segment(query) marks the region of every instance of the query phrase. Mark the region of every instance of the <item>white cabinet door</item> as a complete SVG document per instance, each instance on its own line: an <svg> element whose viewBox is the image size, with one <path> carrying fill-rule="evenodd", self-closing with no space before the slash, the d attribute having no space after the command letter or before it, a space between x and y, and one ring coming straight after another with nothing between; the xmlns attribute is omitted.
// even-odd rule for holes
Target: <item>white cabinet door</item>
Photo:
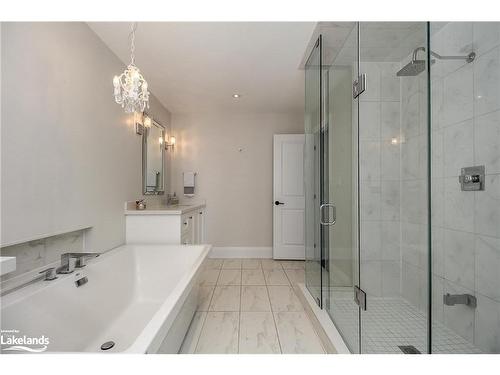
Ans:
<svg viewBox="0 0 500 375"><path fill-rule="evenodd" d="M201 244L205 243L205 238L206 212L204 208L202 208L198 210L199 223L198 228L199 230L198 234L199 242Z"/></svg>
<svg viewBox="0 0 500 375"><path fill-rule="evenodd" d="M274 182L273 193L273 259L305 259L304 230L305 210L303 154L304 146L304 135L295 134L293 135L274 135L274 163L273 176Z"/></svg>
<svg viewBox="0 0 500 375"><path fill-rule="evenodd" d="M190 223L190 228L189 232L190 244L195 244L196 237L196 233L197 229L196 227L195 212L191 212L189 213L188 214L188 219Z"/></svg>
<svg viewBox="0 0 500 375"><path fill-rule="evenodd" d="M184 237L185 234L190 232L192 224L191 220L189 220L189 215L187 214L183 214L181 217L181 233Z"/></svg>
<svg viewBox="0 0 500 375"><path fill-rule="evenodd" d="M204 208L200 208L195 211L193 211L193 215L195 223L194 230L194 238L195 244L200 244L204 243L204 227L205 213L203 209Z"/></svg>
<svg viewBox="0 0 500 375"><path fill-rule="evenodd" d="M194 223L193 228L193 244L198 244L200 243L199 234L199 230L200 220L198 212L198 210L196 210L192 212L193 222Z"/></svg>
<svg viewBox="0 0 500 375"><path fill-rule="evenodd" d="M194 222L192 212L188 212L188 213L182 215L181 220L181 244L193 244Z"/></svg>

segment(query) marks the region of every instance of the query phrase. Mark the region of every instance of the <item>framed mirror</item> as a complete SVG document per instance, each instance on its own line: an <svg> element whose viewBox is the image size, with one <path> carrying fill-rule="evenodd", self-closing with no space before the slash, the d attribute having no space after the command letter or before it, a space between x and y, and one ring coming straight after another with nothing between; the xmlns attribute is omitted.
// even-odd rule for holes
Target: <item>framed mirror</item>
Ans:
<svg viewBox="0 0 500 375"><path fill-rule="evenodd" d="M147 195L164 194L164 188L165 180L164 176L165 164L165 147L164 143L165 135L165 128L152 118L151 127L144 127L142 147L143 173L143 193Z"/></svg>

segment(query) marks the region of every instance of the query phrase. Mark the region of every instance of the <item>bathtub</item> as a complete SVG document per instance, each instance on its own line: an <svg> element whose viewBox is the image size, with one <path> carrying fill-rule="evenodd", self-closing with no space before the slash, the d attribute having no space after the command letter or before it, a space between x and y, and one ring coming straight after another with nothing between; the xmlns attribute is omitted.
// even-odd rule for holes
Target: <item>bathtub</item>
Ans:
<svg viewBox="0 0 500 375"><path fill-rule="evenodd" d="M58 279L51 281L40 281L7 294L1 297L2 353L34 351L59 352L144 353L177 353L180 347L197 307L200 275L210 249L209 245L190 246L174 245L125 245L109 251L97 258L88 262L87 266L68 275L58 275ZM37 341L37 345L19 345L29 348L16 351L5 350L10 342L5 343L8 335L48 340L45 351L43 341ZM111 340L115 346L103 352L100 345ZM77 287L75 282L85 276L89 282Z"/></svg>

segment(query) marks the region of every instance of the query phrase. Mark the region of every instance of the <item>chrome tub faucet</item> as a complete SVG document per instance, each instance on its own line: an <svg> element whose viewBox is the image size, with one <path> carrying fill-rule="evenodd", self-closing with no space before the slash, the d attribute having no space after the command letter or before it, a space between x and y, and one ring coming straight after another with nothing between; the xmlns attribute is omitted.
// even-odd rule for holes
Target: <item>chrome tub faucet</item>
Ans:
<svg viewBox="0 0 500 375"><path fill-rule="evenodd" d="M81 268L85 267L87 259L92 258L98 257L101 253L86 253L83 252L79 253L65 253L61 255L61 266L56 269L57 274L68 274L73 272L75 268Z"/></svg>
<svg viewBox="0 0 500 375"><path fill-rule="evenodd" d="M443 296L443 301L445 305L449 306L453 306L459 304L465 305L474 308L478 307L477 306L477 301L476 297L469 294L450 294L448 293Z"/></svg>
<svg viewBox="0 0 500 375"><path fill-rule="evenodd" d="M58 267L50 267L38 272L40 275L33 279L9 289L4 290L0 290L0 296L2 296L13 292L26 286L42 280L47 281L51 281L57 279L57 274L69 274L74 272L75 268L82 268L86 266L86 259L98 257L101 253L86 253L83 252L79 253L65 253L61 255L61 265ZM77 288L87 282L87 277L82 277L76 281Z"/></svg>

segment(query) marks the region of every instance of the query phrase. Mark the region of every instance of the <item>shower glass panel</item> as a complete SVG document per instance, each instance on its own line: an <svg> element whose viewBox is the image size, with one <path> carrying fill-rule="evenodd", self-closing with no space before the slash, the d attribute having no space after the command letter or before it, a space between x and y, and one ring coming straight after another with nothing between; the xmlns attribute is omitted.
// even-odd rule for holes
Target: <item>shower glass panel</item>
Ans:
<svg viewBox="0 0 500 375"><path fill-rule="evenodd" d="M335 220L335 225L323 225L323 239L322 243L325 266L324 278L328 279L323 289L324 307L332 319L346 344L353 353L359 352L359 308L353 298L353 287L358 284L359 269L357 239L354 222L357 216L354 184L356 161L356 134L352 131L357 128L357 105L352 96L352 80L358 73L357 23L326 23L321 27L323 46L324 89L325 147L322 155L324 159L322 171L325 190L324 201L333 204L324 211L324 219Z"/></svg>
<svg viewBox="0 0 500 375"><path fill-rule="evenodd" d="M305 66L305 145L304 156L305 196L305 213L306 219L305 224L305 278L307 288L320 307L322 306L322 273L321 233L319 217L320 195L320 153L322 109L322 83L321 46L321 35L317 40Z"/></svg>
<svg viewBox="0 0 500 375"><path fill-rule="evenodd" d="M427 42L427 22L361 22L360 26L359 45L360 73L366 75L366 89L359 97L359 192L360 288L366 293L367 309L361 309L361 353L395 353L414 352L427 353L429 349L428 278L429 239L428 232L428 165L427 161L428 145L428 78L426 46ZM418 51L417 60L412 62L414 50L419 47L424 49Z"/></svg>
<svg viewBox="0 0 500 375"><path fill-rule="evenodd" d="M306 285L321 307L327 311L350 350L356 353L500 353L500 23L472 22L433 23L415 22L362 22L358 23L323 23L319 25L320 37L306 65ZM365 73L365 90L354 100L352 82ZM357 285L366 295L366 309L354 303L353 290Z"/></svg>
<svg viewBox="0 0 500 375"><path fill-rule="evenodd" d="M432 112L431 131L432 239L432 353L500 353L500 22L461 22L437 23L431 22L430 27L430 48L436 55L462 57L451 60L433 56L434 62L431 66L431 104ZM458 179L463 168L475 166L484 167L484 185L462 187ZM467 58L473 51L475 59Z"/></svg>

